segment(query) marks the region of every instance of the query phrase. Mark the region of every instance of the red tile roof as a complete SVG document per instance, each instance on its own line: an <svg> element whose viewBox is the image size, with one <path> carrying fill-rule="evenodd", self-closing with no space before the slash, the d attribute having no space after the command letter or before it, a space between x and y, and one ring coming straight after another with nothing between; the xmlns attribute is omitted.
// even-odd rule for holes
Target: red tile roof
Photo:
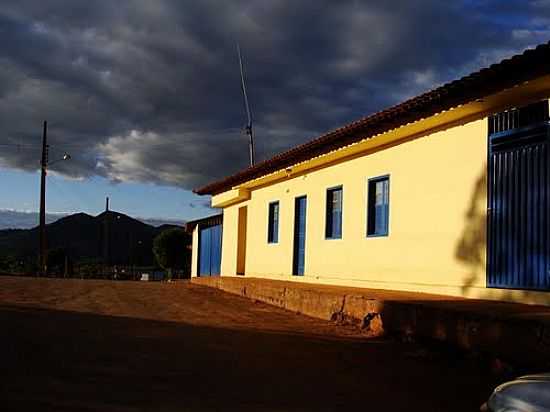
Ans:
<svg viewBox="0 0 550 412"><path fill-rule="evenodd" d="M214 195L230 189L234 186L285 168L387 131L455 107L459 105L468 103L522 83L550 73L550 42L527 50L522 53L434 89L397 105L371 115L329 132L315 139L284 152L228 177L194 190L194 192L201 195L210 194Z"/></svg>

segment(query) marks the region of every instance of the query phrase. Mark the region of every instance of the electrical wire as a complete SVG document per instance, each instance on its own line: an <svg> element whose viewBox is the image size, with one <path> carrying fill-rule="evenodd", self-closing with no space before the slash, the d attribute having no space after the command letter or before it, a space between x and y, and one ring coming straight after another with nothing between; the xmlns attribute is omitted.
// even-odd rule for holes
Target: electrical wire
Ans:
<svg viewBox="0 0 550 412"><path fill-rule="evenodd" d="M23 144L8 144L0 143L0 147L12 147L20 149L41 149L41 146L37 145Z"/></svg>
<svg viewBox="0 0 550 412"><path fill-rule="evenodd" d="M49 146L64 147L89 147L91 146L90 142L61 142L57 143L50 140ZM0 143L0 147L30 148L35 148L40 149L42 146L38 143ZM230 133L237 132L242 132L242 128L227 128L225 129L219 129L212 131L204 131L205 134L212 135L217 135ZM147 142L147 145L158 145L181 146L185 146L189 144L185 142L174 142L158 141L156 142ZM95 144L106 144L103 142L98 142ZM198 131L192 131L191 133L198 133ZM187 133L182 133L183 136Z"/></svg>

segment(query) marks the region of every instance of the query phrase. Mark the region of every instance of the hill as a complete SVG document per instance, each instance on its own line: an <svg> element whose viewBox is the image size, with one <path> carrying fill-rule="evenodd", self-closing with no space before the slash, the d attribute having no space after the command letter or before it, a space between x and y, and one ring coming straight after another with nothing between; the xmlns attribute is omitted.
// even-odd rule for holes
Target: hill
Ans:
<svg viewBox="0 0 550 412"><path fill-rule="evenodd" d="M94 217L85 213L78 213L64 217L46 226L48 249L64 249L69 256L76 261L81 260L94 260L116 264L126 264L149 265L154 263L152 248L153 239L164 230L179 226L167 225L156 227L144 223L119 212L108 211ZM22 258L37 256L39 240L39 227L29 229L16 229L0 230L0 255Z"/></svg>
<svg viewBox="0 0 550 412"><path fill-rule="evenodd" d="M9 229L31 229L38 225L39 218L39 213L28 211L20 211L8 209L0 209L0 230ZM152 218L136 217L136 219L144 223L157 227L167 224L175 226L181 226L185 224L184 220L177 219L157 218ZM52 223L62 218L70 215L70 213L46 213L46 223Z"/></svg>
<svg viewBox="0 0 550 412"><path fill-rule="evenodd" d="M38 225L39 219L39 213L35 212L4 209L0 209L0 230L9 229L30 229ZM65 213L53 213L55 214L46 213L46 223L52 223L57 220L68 215Z"/></svg>

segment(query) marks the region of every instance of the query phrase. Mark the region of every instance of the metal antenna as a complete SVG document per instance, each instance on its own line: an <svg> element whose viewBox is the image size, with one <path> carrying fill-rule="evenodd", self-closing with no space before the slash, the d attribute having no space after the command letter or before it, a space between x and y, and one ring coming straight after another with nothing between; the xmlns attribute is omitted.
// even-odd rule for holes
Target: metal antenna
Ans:
<svg viewBox="0 0 550 412"><path fill-rule="evenodd" d="M254 137L253 132L252 121L252 117L250 109L246 90L244 70L243 65L240 47L239 43L237 43L237 50L239 62L241 78L241 86L243 94L244 99L244 103L247 117L247 123L245 129L245 131L249 138L249 145L250 167L254 166L255 162Z"/></svg>

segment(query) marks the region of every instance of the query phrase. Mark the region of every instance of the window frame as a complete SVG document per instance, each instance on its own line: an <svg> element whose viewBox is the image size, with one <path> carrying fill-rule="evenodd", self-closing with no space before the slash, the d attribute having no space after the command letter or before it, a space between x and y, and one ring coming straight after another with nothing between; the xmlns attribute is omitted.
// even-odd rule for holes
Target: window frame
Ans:
<svg viewBox="0 0 550 412"><path fill-rule="evenodd" d="M343 185L338 185L327 188L325 192L325 240L339 240L343 239ZM340 190L340 232L339 236L335 236L333 232L333 219L332 221L333 214L332 201L329 205L329 193L330 193ZM330 205L330 215L329 212L329 207ZM330 221L330 227L328 226ZM329 229L331 230L329 235Z"/></svg>
<svg viewBox="0 0 550 412"><path fill-rule="evenodd" d="M268 214L267 237L267 244L279 244L279 237L280 215L280 200L275 200L277 201L272 201L268 203ZM275 228L274 225L275 220L273 218L272 207L277 206L277 224Z"/></svg>
<svg viewBox="0 0 550 412"><path fill-rule="evenodd" d="M375 176L377 177L368 178L367 183L366 206L366 238L388 237L390 232L390 187L391 181L390 174ZM376 184L387 180L387 214L387 221L384 233L369 232L372 226L376 227L375 221L371 226L371 219L375 219L376 214L374 212L374 218L372 213L376 208L375 199L376 194L374 191L374 198L371 197L371 186L376 190ZM371 204L371 200L372 199L372 206Z"/></svg>

